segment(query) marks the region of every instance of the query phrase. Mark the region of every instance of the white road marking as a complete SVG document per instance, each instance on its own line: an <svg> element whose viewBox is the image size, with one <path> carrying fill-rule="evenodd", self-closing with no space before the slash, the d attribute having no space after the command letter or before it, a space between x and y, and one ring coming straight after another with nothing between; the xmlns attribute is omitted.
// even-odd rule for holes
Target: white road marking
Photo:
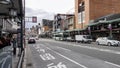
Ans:
<svg viewBox="0 0 120 68"><path fill-rule="evenodd" d="M53 64L55 63L51 63L46 66L49 68L67 68L66 65L61 62L60 62L56 65Z"/></svg>
<svg viewBox="0 0 120 68"><path fill-rule="evenodd" d="M67 51L72 51L70 50L65 48L59 47L58 46L56 47Z"/></svg>
<svg viewBox="0 0 120 68"><path fill-rule="evenodd" d="M45 47L48 49L59 55L64 58L76 64L77 65L78 65L83 68L89 68L85 66L69 58L53 50L48 47Z"/></svg>
<svg viewBox="0 0 120 68"><path fill-rule="evenodd" d="M105 63L116 66L116 67L120 67L120 65L115 64L107 61L105 61Z"/></svg>
<svg viewBox="0 0 120 68"><path fill-rule="evenodd" d="M57 46L56 47L67 51L71 51L71 50L61 47ZM44 44L48 45L50 44L46 43Z"/></svg>
<svg viewBox="0 0 120 68"><path fill-rule="evenodd" d="M45 61L48 60L50 60L57 59L49 53L45 53L45 54L40 55L41 59Z"/></svg>
<svg viewBox="0 0 120 68"><path fill-rule="evenodd" d="M40 54L41 59L45 61L46 59L41 55Z"/></svg>
<svg viewBox="0 0 120 68"><path fill-rule="evenodd" d="M55 63L51 63L46 66L50 66L54 64Z"/></svg>
<svg viewBox="0 0 120 68"><path fill-rule="evenodd" d="M37 51L45 53L45 49L40 49Z"/></svg>

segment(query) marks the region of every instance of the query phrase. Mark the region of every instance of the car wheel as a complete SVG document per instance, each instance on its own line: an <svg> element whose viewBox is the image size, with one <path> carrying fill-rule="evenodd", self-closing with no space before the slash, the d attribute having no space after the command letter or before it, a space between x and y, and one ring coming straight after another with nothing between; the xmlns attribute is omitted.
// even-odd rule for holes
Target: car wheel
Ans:
<svg viewBox="0 0 120 68"><path fill-rule="evenodd" d="M97 45L100 45L98 41L97 40Z"/></svg>
<svg viewBox="0 0 120 68"><path fill-rule="evenodd" d="M111 46L111 43L109 42L106 44L109 46Z"/></svg>
<svg viewBox="0 0 120 68"><path fill-rule="evenodd" d="M88 41L89 44L91 44L91 41Z"/></svg>
<svg viewBox="0 0 120 68"><path fill-rule="evenodd" d="M120 43L118 43L118 46L120 46Z"/></svg>

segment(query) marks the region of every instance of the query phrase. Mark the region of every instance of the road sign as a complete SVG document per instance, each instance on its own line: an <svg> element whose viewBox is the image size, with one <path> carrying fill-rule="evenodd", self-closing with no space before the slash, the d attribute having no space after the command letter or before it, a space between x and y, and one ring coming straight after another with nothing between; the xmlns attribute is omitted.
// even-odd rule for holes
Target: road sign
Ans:
<svg viewBox="0 0 120 68"><path fill-rule="evenodd" d="M29 17L25 17L25 22L28 22L37 23L37 16L33 16Z"/></svg>

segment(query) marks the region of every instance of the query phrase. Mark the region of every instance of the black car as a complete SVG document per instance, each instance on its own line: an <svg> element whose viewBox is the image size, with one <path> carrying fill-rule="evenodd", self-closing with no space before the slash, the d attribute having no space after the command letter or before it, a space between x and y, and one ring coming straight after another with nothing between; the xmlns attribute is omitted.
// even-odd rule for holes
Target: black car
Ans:
<svg viewBox="0 0 120 68"><path fill-rule="evenodd" d="M32 37L28 39L28 43L36 43L36 42L35 38L32 38Z"/></svg>

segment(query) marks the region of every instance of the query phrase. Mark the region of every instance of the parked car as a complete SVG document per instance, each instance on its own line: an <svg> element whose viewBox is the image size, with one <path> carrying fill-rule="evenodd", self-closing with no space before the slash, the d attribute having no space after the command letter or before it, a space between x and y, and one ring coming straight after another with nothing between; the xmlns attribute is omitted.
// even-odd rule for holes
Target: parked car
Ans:
<svg viewBox="0 0 120 68"><path fill-rule="evenodd" d="M34 37L30 37L28 40L28 43L36 43L36 41Z"/></svg>
<svg viewBox="0 0 120 68"><path fill-rule="evenodd" d="M81 42L90 43L93 41L91 36L89 35L75 35L75 39L77 42Z"/></svg>
<svg viewBox="0 0 120 68"><path fill-rule="evenodd" d="M112 38L108 37L100 37L96 39L96 42L99 46L101 44L111 46L112 45L119 46L120 45L120 41L118 41Z"/></svg>

